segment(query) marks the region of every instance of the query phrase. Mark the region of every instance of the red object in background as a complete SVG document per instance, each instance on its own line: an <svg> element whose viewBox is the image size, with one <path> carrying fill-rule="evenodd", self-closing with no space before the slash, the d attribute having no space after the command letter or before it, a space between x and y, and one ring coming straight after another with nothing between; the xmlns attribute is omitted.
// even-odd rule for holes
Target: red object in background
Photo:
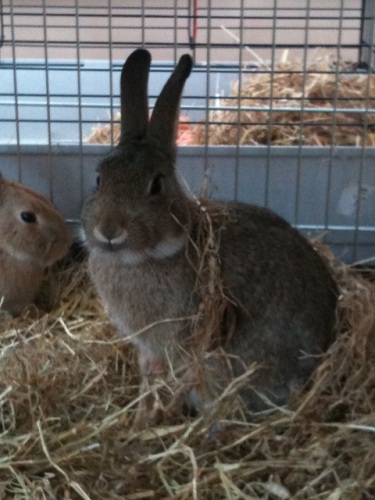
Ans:
<svg viewBox="0 0 375 500"><path fill-rule="evenodd" d="M190 48L194 51L197 39L198 27L198 0L193 0L193 3L189 0L189 18L188 24L189 22L188 29L189 33L188 34L189 38L189 42Z"/></svg>
<svg viewBox="0 0 375 500"><path fill-rule="evenodd" d="M194 138L194 134L192 130L192 126L190 122L189 117L185 116L181 116L180 115L178 128L176 141L177 145L181 146L182 145L190 145L194 144L195 140Z"/></svg>

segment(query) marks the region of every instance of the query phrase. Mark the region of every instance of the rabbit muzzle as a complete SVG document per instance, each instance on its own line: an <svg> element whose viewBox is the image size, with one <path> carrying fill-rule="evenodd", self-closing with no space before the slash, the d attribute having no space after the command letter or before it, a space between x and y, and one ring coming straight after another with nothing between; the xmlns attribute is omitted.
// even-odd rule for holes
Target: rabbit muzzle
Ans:
<svg viewBox="0 0 375 500"><path fill-rule="evenodd" d="M124 228L112 226L107 226L102 228L96 225L93 230L93 236L95 240L96 245L106 250L111 251L115 251L124 248L128 239L128 232Z"/></svg>

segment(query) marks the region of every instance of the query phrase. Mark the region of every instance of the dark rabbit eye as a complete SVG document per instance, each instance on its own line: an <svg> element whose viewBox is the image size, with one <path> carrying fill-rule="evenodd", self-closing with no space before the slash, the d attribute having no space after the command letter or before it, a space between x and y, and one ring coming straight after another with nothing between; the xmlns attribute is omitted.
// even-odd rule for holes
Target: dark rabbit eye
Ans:
<svg viewBox="0 0 375 500"><path fill-rule="evenodd" d="M36 221L36 215L32 212L27 211L23 211L22 213L21 211L21 219L26 223L35 223Z"/></svg>
<svg viewBox="0 0 375 500"><path fill-rule="evenodd" d="M100 185L101 176L99 174L96 178L96 186L99 187Z"/></svg>
<svg viewBox="0 0 375 500"><path fill-rule="evenodd" d="M163 175L159 175L155 177L150 187L149 195L156 195L160 193L162 189L163 183L162 179Z"/></svg>

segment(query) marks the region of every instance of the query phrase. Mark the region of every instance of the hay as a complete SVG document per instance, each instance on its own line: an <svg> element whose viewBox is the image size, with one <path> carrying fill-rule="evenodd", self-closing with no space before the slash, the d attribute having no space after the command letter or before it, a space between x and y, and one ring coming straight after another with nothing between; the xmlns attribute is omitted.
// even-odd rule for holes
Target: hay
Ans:
<svg viewBox="0 0 375 500"><path fill-rule="evenodd" d="M219 498L308 499L316 498L343 499L366 499L375 496L375 274L369 271L366 275L339 262L322 246L317 249L328 257L341 291L338 326L341 333L316 372L310 390L297 396L291 407L278 410L255 424L229 416L217 430L201 419L166 415L163 422L138 433L131 429L137 403L139 377L135 352L119 338L100 306L87 276L85 261L55 268L48 281L59 282L57 308L40 318L2 318L0 340L0 498L35 499L70 499Z"/></svg>
<svg viewBox="0 0 375 500"><path fill-rule="evenodd" d="M323 146L338 145L361 146L375 146L375 115L363 111L375 107L375 76L359 73L352 69L353 65L341 63L337 64L333 55L319 52L315 54L314 61L308 63L305 68L302 61L288 61L285 54L272 70L265 63L247 77L240 86L238 81L233 82L230 96L221 101L221 109L211 111L208 116L209 123L189 123L184 116L178 139L179 145L258 145L271 144L284 146L297 145ZM111 124L95 126L87 140L91 143L111 143ZM113 139L116 144L119 137L119 125L116 121L113 125ZM246 107L256 108L251 110L245 110ZM114 119L119 121L119 114Z"/></svg>
<svg viewBox="0 0 375 500"><path fill-rule="evenodd" d="M212 111L209 117L211 125L197 124L193 129L198 144L226 145L236 144L245 145L271 144L286 146L301 144L315 146L344 145L357 146L364 144L372 147L375 143L374 127L375 119L373 115L362 111L375 106L375 77L348 71L349 64L336 64L332 55L316 55L314 63L308 63L305 68L301 61L282 61L275 65L273 74L265 67L261 67L247 78L240 86L238 81L233 83L230 97L222 102L223 109ZM250 107L259 109L249 111L225 110L227 106L236 107L239 101L241 108ZM271 110L263 110L269 106Z"/></svg>

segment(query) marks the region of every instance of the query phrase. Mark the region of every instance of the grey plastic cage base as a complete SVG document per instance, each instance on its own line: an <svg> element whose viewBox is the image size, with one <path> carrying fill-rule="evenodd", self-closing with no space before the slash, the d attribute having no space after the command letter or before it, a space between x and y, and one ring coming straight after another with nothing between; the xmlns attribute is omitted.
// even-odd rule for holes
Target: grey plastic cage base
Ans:
<svg viewBox="0 0 375 500"><path fill-rule="evenodd" d="M375 148L338 147L334 149L319 147L270 147L256 146L232 147L224 146L179 147L178 152L178 170L194 194L199 193L206 173L208 179L206 192L211 198L227 200L231 199L268 206L310 236L324 236L338 257L347 262L369 259L375 255ZM50 146L27 145L18 147L14 145L0 145L1 169L6 178L19 179L51 198L67 219L76 224L79 220L82 203L95 189L97 163L111 150L110 146L98 145L60 145Z"/></svg>
<svg viewBox="0 0 375 500"><path fill-rule="evenodd" d="M268 206L306 233L324 235L338 256L348 262L371 258L375 252L375 148L335 147L215 146L179 147L178 154L178 168L195 195L200 191L205 174L211 178L206 189L209 196L226 200L234 199ZM0 168L7 177L18 179L50 197L69 220L78 221L83 202L96 186L96 164L110 150L110 146L78 144L91 133L93 124L106 122L119 108L119 81L122 62L88 61L49 61L47 67L44 61L32 60L17 61L5 60L1 65L2 78L1 87ZM181 109L195 122L204 118L207 96L226 95L230 93L231 82L239 78L240 70L237 64L220 63L207 66L203 64L196 65L185 86ZM150 71L149 90L151 108L173 68L173 63L154 62ZM240 68L243 78L255 68Z"/></svg>

